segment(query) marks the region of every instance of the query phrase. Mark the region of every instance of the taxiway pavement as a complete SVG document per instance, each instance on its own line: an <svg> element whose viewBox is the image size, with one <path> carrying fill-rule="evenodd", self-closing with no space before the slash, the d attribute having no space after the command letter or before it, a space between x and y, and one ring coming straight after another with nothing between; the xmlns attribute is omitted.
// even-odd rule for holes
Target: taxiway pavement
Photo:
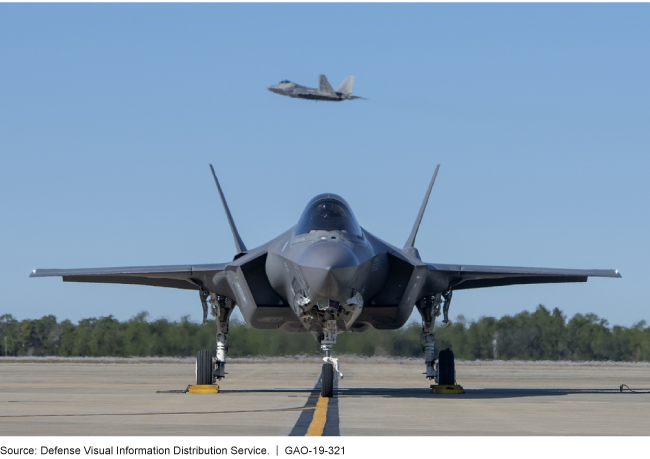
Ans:
<svg viewBox="0 0 650 459"><path fill-rule="evenodd" d="M22 436L95 435L188 435L267 436L304 435L315 410L320 362L315 358L310 362L284 360L256 363L231 359L219 394L156 393L160 391L185 389L194 380L194 364L186 360L155 364L144 361L106 363L29 361L22 362L0 359L0 435ZM467 392L462 395L436 395L429 392L429 383L422 374L424 366L421 362L350 358L341 357L340 362L345 378L339 382L337 396L331 400L323 433L347 436L436 435L648 435L650 431L650 394L619 392L619 385L626 384L633 389L650 389L650 364L584 364L493 362L457 362L457 379Z"/></svg>

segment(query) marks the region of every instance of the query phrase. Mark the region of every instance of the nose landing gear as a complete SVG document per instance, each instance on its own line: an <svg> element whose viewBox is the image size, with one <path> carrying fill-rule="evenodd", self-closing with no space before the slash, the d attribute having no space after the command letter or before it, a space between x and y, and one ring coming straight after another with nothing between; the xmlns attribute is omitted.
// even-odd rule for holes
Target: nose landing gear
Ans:
<svg viewBox="0 0 650 459"><path fill-rule="evenodd" d="M321 379L321 396L327 398L333 397L335 376L343 380L343 375L338 366L338 359L331 357L331 353L333 346L336 342L337 329L336 320L327 320L324 328L323 326L323 334L320 340L321 348L325 354L323 361Z"/></svg>
<svg viewBox="0 0 650 459"><path fill-rule="evenodd" d="M330 363L325 363L322 365L321 384L321 396L327 398L333 397L334 379L334 366Z"/></svg>

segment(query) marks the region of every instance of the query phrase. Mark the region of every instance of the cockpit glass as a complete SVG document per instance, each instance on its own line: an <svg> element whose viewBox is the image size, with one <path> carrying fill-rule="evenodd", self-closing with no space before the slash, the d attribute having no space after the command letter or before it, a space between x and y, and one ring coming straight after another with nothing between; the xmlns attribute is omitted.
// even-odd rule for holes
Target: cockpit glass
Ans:
<svg viewBox="0 0 650 459"><path fill-rule="evenodd" d="M288 80L283 80L278 84L290 83L292 83Z"/></svg>
<svg viewBox="0 0 650 459"><path fill-rule="evenodd" d="M358 237L362 236L361 230L354 216L345 204L337 199L325 198L321 199L316 199L304 212L294 231L296 235L307 234L316 231L340 231Z"/></svg>

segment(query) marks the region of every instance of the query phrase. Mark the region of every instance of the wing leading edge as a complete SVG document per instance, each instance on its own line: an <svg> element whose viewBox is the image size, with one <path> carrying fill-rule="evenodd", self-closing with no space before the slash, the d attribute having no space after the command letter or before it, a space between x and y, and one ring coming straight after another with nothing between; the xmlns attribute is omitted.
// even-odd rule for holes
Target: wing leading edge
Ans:
<svg viewBox="0 0 650 459"><path fill-rule="evenodd" d="M219 264L183 265L103 268L75 269L34 269L29 277L62 277L63 281L71 282L108 283L145 285L186 289L199 290L201 285L214 283L214 278L224 271L227 265L226 263Z"/></svg>
<svg viewBox="0 0 650 459"><path fill-rule="evenodd" d="M590 270L580 269L566 269L492 266L459 265L427 263L428 270L427 279L429 286L434 285L443 290L449 289L454 290L525 284L556 283L586 282L589 277L601 277L620 278L621 276L618 270L612 270L594 269Z"/></svg>

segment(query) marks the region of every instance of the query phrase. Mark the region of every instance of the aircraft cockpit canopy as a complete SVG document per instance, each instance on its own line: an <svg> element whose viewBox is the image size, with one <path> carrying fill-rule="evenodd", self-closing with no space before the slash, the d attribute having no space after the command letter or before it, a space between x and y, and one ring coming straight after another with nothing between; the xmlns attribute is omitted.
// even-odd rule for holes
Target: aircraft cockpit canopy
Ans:
<svg viewBox="0 0 650 459"><path fill-rule="evenodd" d="M279 84L291 83L291 81L287 80L282 80Z"/></svg>
<svg viewBox="0 0 650 459"><path fill-rule="evenodd" d="M303 213L295 229L295 235L308 234L317 231L340 231L354 237L362 238L362 231L347 203L341 198L332 194L323 194L314 198L309 204Z"/></svg>

